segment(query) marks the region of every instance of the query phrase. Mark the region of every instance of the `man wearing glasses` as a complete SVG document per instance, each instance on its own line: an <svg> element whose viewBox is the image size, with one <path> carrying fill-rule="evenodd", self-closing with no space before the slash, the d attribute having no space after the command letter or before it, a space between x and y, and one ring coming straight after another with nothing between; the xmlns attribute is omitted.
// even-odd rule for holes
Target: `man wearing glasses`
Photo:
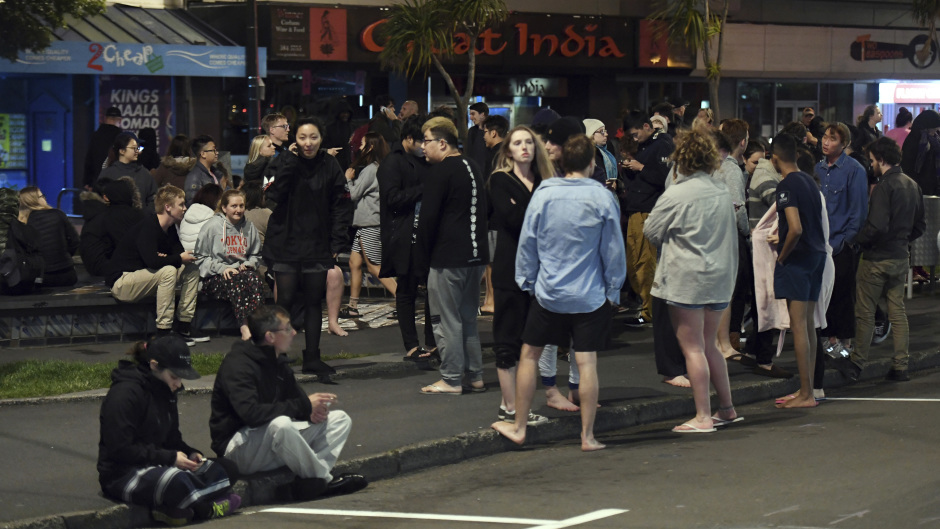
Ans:
<svg viewBox="0 0 940 529"><path fill-rule="evenodd" d="M219 160L219 153L213 139L206 134L193 139L191 146L192 153L198 161L186 177L184 186L187 207L191 204L196 193L205 185L211 183L219 185L224 189L229 186L226 177L219 177L213 170L213 165Z"/></svg>
<svg viewBox="0 0 940 529"><path fill-rule="evenodd" d="M432 118L422 126L425 156L432 167L425 182L419 216L415 251L419 274L428 273L427 287L431 310L431 321L441 361L441 380L420 389L423 395L460 395L464 389L464 374L468 392L484 392L482 353L477 327L477 317L480 283L489 260L487 236L487 206L483 180L479 165L461 154L457 147L457 129L448 118Z"/></svg>
<svg viewBox="0 0 940 529"><path fill-rule="evenodd" d="M332 475L332 471L349 435L351 420L346 412L330 408L337 403L337 395L329 393L315 393L307 395L297 382L286 355L296 334L286 310L278 305L261 306L246 318L252 340L236 342L220 366L215 380L211 402L210 430L213 450L233 463L241 475L268 471L287 466L297 477L290 485L294 500L308 501L320 496L352 493L367 487L367 480L359 474Z"/></svg>

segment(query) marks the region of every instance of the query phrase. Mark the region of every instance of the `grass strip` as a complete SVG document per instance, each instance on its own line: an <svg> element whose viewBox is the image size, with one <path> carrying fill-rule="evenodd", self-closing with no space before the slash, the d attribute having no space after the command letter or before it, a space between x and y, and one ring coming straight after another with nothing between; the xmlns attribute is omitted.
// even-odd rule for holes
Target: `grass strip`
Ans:
<svg viewBox="0 0 940 529"><path fill-rule="evenodd" d="M88 363L82 362L26 360L0 366L0 398L31 398L65 394L111 387L110 373L116 367L116 363ZM196 353L192 355L194 368L202 375L215 374L225 355L221 353L205 354Z"/></svg>

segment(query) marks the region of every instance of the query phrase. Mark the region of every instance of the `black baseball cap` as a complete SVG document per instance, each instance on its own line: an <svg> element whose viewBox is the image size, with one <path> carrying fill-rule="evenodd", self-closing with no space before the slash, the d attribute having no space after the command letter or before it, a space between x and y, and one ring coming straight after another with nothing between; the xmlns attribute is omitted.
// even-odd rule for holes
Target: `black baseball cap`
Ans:
<svg viewBox="0 0 940 529"><path fill-rule="evenodd" d="M576 118L570 116L566 116L559 119L552 123L547 134L547 140L558 146L563 145L570 137L578 135L585 135L585 127L582 121Z"/></svg>
<svg viewBox="0 0 940 529"><path fill-rule="evenodd" d="M106 109L105 114L106 117L122 117L122 114L120 109L112 106Z"/></svg>
<svg viewBox="0 0 940 529"><path fill-rule="evenodd" d="M156 360L160 367L168 369L181 379L194 380L202 377L192 366L192 358L185 340L179 335L160 336L150 341L147 346L147 355L151 360Z"/></svg>

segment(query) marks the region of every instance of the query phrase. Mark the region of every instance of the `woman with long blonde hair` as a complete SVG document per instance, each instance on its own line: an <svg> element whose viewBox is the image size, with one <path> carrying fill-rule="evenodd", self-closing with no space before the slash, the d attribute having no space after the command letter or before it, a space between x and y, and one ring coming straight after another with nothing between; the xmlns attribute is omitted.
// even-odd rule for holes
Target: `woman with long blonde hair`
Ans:
<svg viewBox="0 0 940 529"><path fill-rule="evenodd" d="M494 291L494 316L493 327L496 364L502 395L498 418L507 422L515 421L515 392L516 366L520 356L523 330L532 296L520 289L515 281L515 262L518 242L529 201L543 179L553 176L554 168L544 145L532 129L525 126L517 126L510 131L502 143L494 165L494 170L487 183L489 198L489 226L497 231L497 243L492 265L492 279ZM530 413L529 425L544 421L543 417Z"/></svg>
<svg viewBox="0 0 940 529"><path fill-rule="evenodd" d="M270 136L266 134L256 136L252 141L249 149L248 162L244 169L244 176L243 183L251 181L258 181L263 186L267 184L267 177L273 178L273 174L268 174L268 165L275 153L275 149Z"/></svg>
<svg viewBox="0 0 940 529"><path fill-rule="evenodd" d="M77 281L77 275L71 258L79 248L80 240L77 231L62 211L49 206L43 193L38 187L30 186L22 189L19 194L19 202L18 221L36 229L40 236L38 244L41 249L45 264L43 279L43 286L73 286Z"/></svg>

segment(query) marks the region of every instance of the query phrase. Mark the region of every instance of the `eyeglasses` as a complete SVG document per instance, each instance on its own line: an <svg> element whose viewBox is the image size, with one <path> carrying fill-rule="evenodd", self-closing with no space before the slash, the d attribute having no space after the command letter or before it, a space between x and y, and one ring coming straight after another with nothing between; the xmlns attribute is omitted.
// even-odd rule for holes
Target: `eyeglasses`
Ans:
<svg viewBox="0 0 940 529"><path fill-rule="evenodd" d="M593 134L600 134L605 135L607 134L607 130L604 128L600 129L599 129Z"/></svg>
<svg viewBox="0 0 940 529"><path fill-rule="evenodd" d="M210 152L213 153L218 154L220 151L216 149L208 149L201 152L210 153Z"/></svg>
<svg viewBox="0 0 940 529"><path fill-rule="evenodd" d="M422 146L426 145L431 142L437 141L441 141L445 143L446 145L447 141L443 139L430 138L432 139L423 139L421 143L422 143Z"/></svg>
<svg viewBox="0 0 940 529"><path fill-rule="evenodd" d="M285 124L281 125L277 125L269 127L272 129L278 128L282 128L286 130L285 131L290 129L290 128L289 124Z"/></svg>

